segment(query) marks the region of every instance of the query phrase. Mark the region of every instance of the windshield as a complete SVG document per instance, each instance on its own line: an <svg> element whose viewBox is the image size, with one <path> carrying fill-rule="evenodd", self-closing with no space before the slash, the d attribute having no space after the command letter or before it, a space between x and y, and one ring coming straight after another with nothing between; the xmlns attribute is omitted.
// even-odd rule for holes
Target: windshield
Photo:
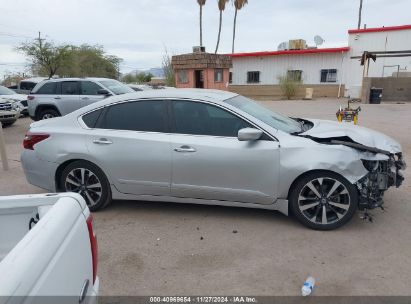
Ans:
<svg viewBox="0 0 411 304"><path fill-rule="evenodd" d="M302 131L301 125L298 121L274 112L270 110L243 96L237 96L227 100L225 102L245 112L263 122L276 129L289 133L294 133Z"/></svg>
<svg viewBox="0 0 411 304"><path fill-rule="evenodd" d="M98 82L100 83L107 88L112 92L117 95L129 93L133 93L135 91L126 85L118 81L114 80L103 80Z"/></svg>
<svg viewBox="0 0 411 304"><path fill-rule="evenodd" d="M15 92L14 91L3 86L0 86L0 95L13 95L17 93Z"/></svg>

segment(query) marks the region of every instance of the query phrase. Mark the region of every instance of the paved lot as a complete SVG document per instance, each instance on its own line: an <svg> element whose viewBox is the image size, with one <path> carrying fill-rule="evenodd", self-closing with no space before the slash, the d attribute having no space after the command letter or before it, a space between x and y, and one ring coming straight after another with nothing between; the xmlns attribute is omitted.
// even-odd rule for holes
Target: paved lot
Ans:
<svg viewBox="0 0 411 304"><path fill-rule="evenodd" d="M357 215L351 223L339 230L330 232L318 232L309 230L301 226L293 219L271 211L175 204L118 201L105 210L94 215L99 243L99 275L101 279L101 293L105 295L264 295L299 295L302 283L309 274L313 275L318 281L317 295L411 295L409 279L411 271L411 203L409 197L411 193L411 175L409 170L405 172L406 181L400 189L391 189L386 196L386 211L374 211L375 223L365 223ZM407 162L411 164L411 149L410 130L411 104L389 104L383 105L364 105L360 118L360 124L383 132L399 140L403 146ZM21 119L16 125L5 130L11 169L7 174L0 169L0 195L31 193L41 193L41 190L27 184L18 161L23 136L30 123L29 119ZM303 101L287 101L264 102L264 105L290 115L334 120L337 107L345 100L320 100L311 102Z"/></svg>

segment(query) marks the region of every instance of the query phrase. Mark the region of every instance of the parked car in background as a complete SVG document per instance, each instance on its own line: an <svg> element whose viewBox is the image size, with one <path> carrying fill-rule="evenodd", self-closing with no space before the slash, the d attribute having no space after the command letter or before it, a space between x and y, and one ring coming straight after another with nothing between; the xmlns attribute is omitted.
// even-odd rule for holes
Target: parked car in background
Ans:
<svg viewBox="0 0 411 304"><path fill-rule="evenodd" d="M137 92L142 91L153 90L153 87L150 86L145 84L126 84L135 91Z"/></svg>
<svg viewBox="0 0 411 304"><path fill-rule="evenodd" d="M0 123L4 126L9 126L15 123L20 116L20 109L17 102L13 102L9 100L0 98Z"/></svg>
<svg viewBox="0 0 411 304"><path fill-rule="evenodd" d="M103 78L62 78L46 80L40 83L34 88L28 98L28 109L30 117L34 120L40 120L63 116L80 108L114 95L119 95L134 92L130 87L116 80Z"/></svg>
<svg viewBox="0 0 411 304"><path fill-rule="evenodd" d="M79 194L67 194L30 195L20 196L0 197L0 252L0 295L1 303L26 303L30 295L29 303L61 303L86 303L95 302L99 289L99 279L97 275L97 240L93 230L93 218L84 200ZM37 296L54 296L58 298L33 298ZM66 297L61 300L57 297Z"/></svg>
<svg viewBox="0 0 411 304"><path fill-rule="evenodd" d="M32 77L34 78L30 78L22 80L17 85L15 89L16 93L23 94L30 94L31 90L39 83L43 81L48 79L49 78L41 77Z"/></svg>
<svg viewBox="0 0 411 304"><path fill-rule="evenodd" d="M140 84L126 84L135 91L137 92L142 91L152 90L165 89L175 89L175 87L168 87L160 85L156 85Z"/></svg>
<svg viewBox="0 0 411 304"><path fill-rule="evenodd" d="M18 105L19 110L22 115L28 115L27 95L22 94L18 94L14 91L10 89L3 86L0 86L0 101L5 102L10 102L10 103Z"/></svg>
<svg viewBox="0 0 411 304"><path fill-rule="evenodd" d="M352 218L357 209L368 210L382 206L384 192L391 186L399 187L403 180L401 170L405 169L401 146L394 140L380 133L361 127L335 122L310 119L293 119L271 111L242 96L229 92L206 90L179 89L175 90L153 90L113 97L90 105L59 119L33 123L24 140L24 149L21 158L24 171L29 183L51 191L65 191L81 193L92 211L102 209L114 199L164 201L245 207L278 210L288 215L289 208L301 223L313 229L328 230L342 226Z"/></svg>

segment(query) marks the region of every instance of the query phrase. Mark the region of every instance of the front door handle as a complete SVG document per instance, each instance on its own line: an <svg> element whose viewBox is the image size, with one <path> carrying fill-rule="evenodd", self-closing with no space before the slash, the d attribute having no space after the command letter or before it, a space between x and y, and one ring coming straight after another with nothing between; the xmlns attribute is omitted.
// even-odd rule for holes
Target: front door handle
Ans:
<svg viewBox="0 0 411 304"><path fill-rule="evenodd" d="M95 144L102 145L109 145L113 143L113 142L105 138L99 138L101 139L97 139L93 140L94 145Z"/></svg>
<svg viewBox="0 0 411 304"><path fill-rule="evenodd" d="M59 100L62 98L59 96L58 96L53 99Z"/></svg>
<svg viewBox="0 0 411 304"><path fill-rule="evenodd" d="M184 145L179 148L174 149L174 151L182 153L192 153L196 152L196 149L192 147L185 145Z"/></svg>

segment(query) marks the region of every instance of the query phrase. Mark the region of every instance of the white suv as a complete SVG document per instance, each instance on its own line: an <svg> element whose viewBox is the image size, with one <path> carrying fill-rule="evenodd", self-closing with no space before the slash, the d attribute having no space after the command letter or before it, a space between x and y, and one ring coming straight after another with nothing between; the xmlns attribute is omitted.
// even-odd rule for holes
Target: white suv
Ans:
<svg viewBox="0 0 411 304"><path fill-rule="evenodd" d="M35 86L28 98L28 109L30 117L34 120L42 120L65 115L90 104L101 100L109 96L135 92L131 88L116 80L104 78L61 78L59 79L52 79L44 81Z"/></svg>

